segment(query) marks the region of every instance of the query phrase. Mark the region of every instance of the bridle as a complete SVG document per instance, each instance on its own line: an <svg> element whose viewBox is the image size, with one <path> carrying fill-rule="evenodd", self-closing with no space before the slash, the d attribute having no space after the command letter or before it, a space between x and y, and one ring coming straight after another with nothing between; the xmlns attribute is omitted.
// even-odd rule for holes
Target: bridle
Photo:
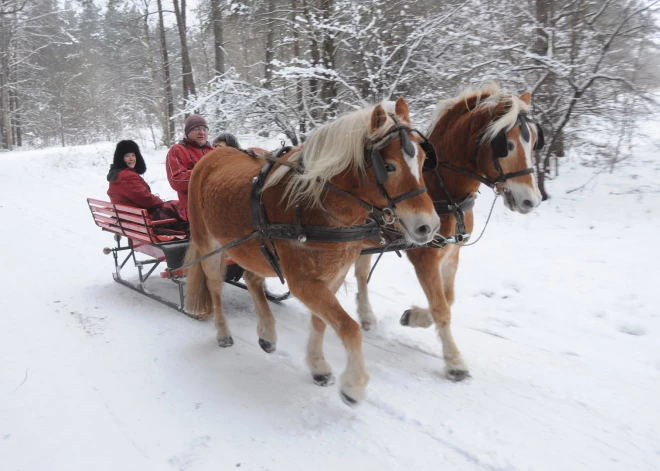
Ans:
<svg viewBox="0 0 660 471"><path fill-rule="evenodd" d="M490 141L493 164L499 175L494 180L461 167L456 166L447 162L438 161L437 165L483 183L495 191L499 195L499 184L505 182L509 179L534 173L534 169L530 167L519 171L506 173L502 169L499 160L507 157L509 153L507 135L507 130L503 129ZM464 210L452 199L440 173L436 168L434 172L441 187L447 196L449 209L456 219L456 233L455 237L458 242L465 241L470 237L466 230L464 219ZM537 122L527 117L526 113L519 113L515 123L520 126L521 136L527 142L531 139L528 122L535 124L537 129L537 140L533 148L536 152L544 147L544 137L542 128ZM476 147L470 161L478 169L477 157L483 143L483 138L488 128L494 120L491 120L482 131L476 140Z"/></svg>
<svg viewBox="0 0 660 471"><path fill-rule="evenodd" d="M509 179L534 173L534 169L530 167L519 171L506 173L503 170L500 164L500 159L505 158L509 155L507 135L507 130L503 129L490 141L492 153L492 159L494 167L499 174L494 180L471 171L446 162L438 162L439 166L446 168L455 172L463 174L488 186L498 192L498 184L505 182ZM516 124L520 126L521 137L528 142L531 137L529 130L529 123L535 124L537 129L537 140L533 148L534 151L541 150L544 146L544 137L542 128L537 122L528 117L526 113L520 113L516 120ZM488 128L493 121L491 121L479 135L476 141L477 145L470 161L478 169L477 157L483 143L483 138Z"/></svg>
<svg viewBox="0 0 660 471"><path fill-rule="evenodd" d="M366 169L372 168L378 189L388 204L381 208L370 204L348 192L337 187L328 181L325 186L331 191L354 201L369 211L379 224L386 225L391 225L398 220L395 213L397 203L424 193L427 191L426 185L409 191L395 197L391 197L384 185L389 177L385 164L380 151L392 142L396 137L400 138L402 152L405 158L413 158L415 151L414 145L408 136L408 132L414 132L422 138L422 142L419 143L425 153L425 157L422 172L431 171L437 168L438 161L434 147L422 133L401 123L395 116L390 115L396 124L386 134L376 141L371 140L365 150Z"/></svg>

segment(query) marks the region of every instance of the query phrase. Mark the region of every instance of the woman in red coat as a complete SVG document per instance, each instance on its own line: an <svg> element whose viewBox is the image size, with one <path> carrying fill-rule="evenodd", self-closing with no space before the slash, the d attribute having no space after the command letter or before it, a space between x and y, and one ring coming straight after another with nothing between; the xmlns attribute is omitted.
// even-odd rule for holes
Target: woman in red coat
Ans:
<svg viewBox="0 0 660 471"><path fill-rule="evenodd" d="M141 176L146 172L146 164L140 152L139 146L132 140L123 140L117 144L112 165L107 176L109 187L107 193L112 204L122 204L147 209L153 221L174 218L180 222L161 226L161 229L185 230L187 225L181 217L178 201L164 201L156 195L152 193L149 186Z"/></svg>
<svg viewBox="0 0 660 471"><path fill-rule="evenodd" d="M123 140L117 144L112 165L107 176L109 187L107 193L113 204L123 204L146 209L151 213L166 203L156 195L152 194L149 186L141 176L146 172L146 165L138 146L133 140Z"/></svg>

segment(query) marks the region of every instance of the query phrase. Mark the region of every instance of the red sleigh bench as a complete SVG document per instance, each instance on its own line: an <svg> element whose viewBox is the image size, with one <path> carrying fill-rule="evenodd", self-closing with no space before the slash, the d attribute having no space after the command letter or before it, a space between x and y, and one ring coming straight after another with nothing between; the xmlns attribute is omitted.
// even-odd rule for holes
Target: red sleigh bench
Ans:
<svg viewBox="0 0 660 471"><path fill-rule="evenodd" d="M185 287L186 269L176 270L183 265L184 257L189 245L189 240L184 232L170 231L166 234L159 234L159 228L170 223L175 223L176 219L152 220L145 209L88 198L87 202L95 223L105 231L113 233L117 247L102 249L105 254L113 254L115 269L112 277L115 281L165 305L194 318L196 317L185 310ZM168 269L161 272L160 276L171 280L178 286L179 302L175 303L161 297L148 290L146 284L149 278L161 263L165 263ZM244 269L228 258L225 278L225 282L247 290L245 284L240 281ZM138 283L131 282L122 277L122 270L131 258L138 273ZM290 296L288 292L278 295L266 291L266 296L272 301L281 301ZM120 252L127 252L126 257L120 262ZM136 252L150 258L137 257ZM126 245L122 245L122 238L126 239Z"/></svg>

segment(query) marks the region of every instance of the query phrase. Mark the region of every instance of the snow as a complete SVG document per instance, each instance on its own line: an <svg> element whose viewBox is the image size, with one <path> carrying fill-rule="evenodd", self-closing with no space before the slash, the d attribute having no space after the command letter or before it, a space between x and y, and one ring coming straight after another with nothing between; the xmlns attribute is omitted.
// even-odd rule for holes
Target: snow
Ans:
<svg viewBox="0 0 660 471"><path fill-rule="evenodd" d="M660 316L658 228L660 224L660 141L648 139L636 150L636 158L612 173L601 173L580 191L568 192L590 180L594 171L579 165L576 154L562 167L563 177L548 184L552 198L526 217L507 211L499 200L482 241L462 251L452 332L473 376L464 383L453 383L443 376L442 349L432 329L414 330L398 325L399 315L413 304L427 305L410 263L391 254L384 257L370 284L372 302L380 322L377 329L364 335L364 352L371 378L366 402L354 410L341 403L336 385L324 389L313 384L303 358L310 318L302 304L293 299L272 307L278 322L278 350L269 356L257 346L256 318L247 292L227 285L223 297L236 344L227 350L217 347L212 322L197 322L111 281L112 259L101 252L113 239L94 225L84 198L105 198L107 169L114 143L0 153L0 216L5 225L0 240L2 267L0 277L0 469L4 470L279 470L340 469L557 470L660 470ZM175 198L164 174L165 149L151 150L142 142L148 166L147 181L163 198ZM336 374L342 372L346 358L336 335L328 333L325 353ZM351 273L339 296L346 309L356 317L355 280ZM484 186L476 208L478 232L491 205L491 192ZM243 144L274 148L277 141L240 136ZM156 279L158 290L176 291L169 281Z"/></svg>

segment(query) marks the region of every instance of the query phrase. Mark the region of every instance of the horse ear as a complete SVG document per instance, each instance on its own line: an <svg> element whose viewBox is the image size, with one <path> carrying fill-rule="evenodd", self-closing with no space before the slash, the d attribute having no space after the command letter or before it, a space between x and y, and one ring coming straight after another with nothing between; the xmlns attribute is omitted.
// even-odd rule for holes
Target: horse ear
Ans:
<svg viewBox="0 0 660 471"><path fill-rule="evenodd" d="M404 121L408 124L410 124L409 108L404 98L400 96L397 100L395 104L395 114Z"/></svg>
<svg viewBox="0 0 660 471"><path fill-rule="evenodd" d="M519 97L521 101L525 102L528 105L532 104L531 103L531 93L527 91L526 91Z"/></svg>
<svg viewBox="0 0 660 471"><path fill-rule="evenodd" d="M374 109L371 116L370 130L372 134L377 131L380 127L384 125L387 120L387 114L383 107L379 103Z"/></svg>

